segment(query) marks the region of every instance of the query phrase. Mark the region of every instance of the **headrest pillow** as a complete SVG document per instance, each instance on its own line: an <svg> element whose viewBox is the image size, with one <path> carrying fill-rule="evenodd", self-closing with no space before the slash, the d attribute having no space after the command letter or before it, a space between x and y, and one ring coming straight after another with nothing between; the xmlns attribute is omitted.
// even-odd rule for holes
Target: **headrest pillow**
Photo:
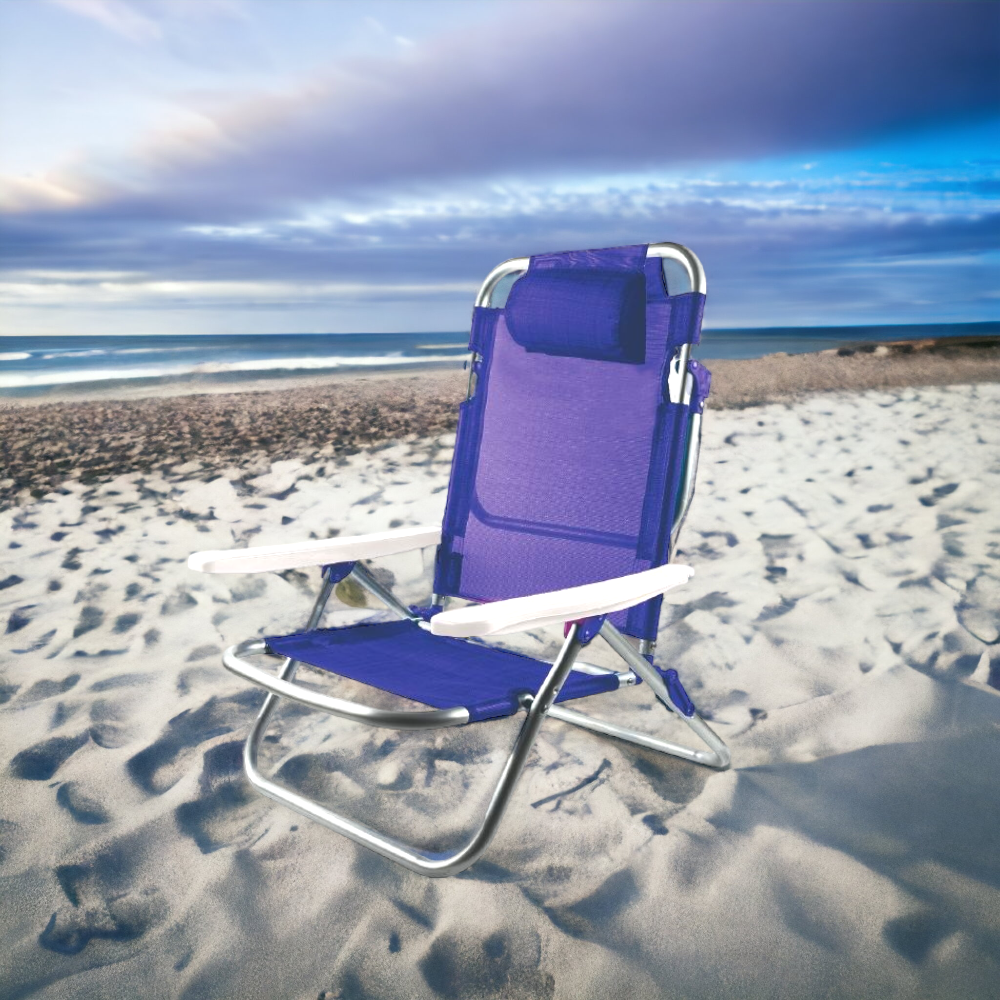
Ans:
<svg viewBox="0 0 1000 1000"><path fill-rule="evenodd" d="M512 285L505 308L506 325L513 339L526 350L552 355L641 364L645 358L646 318L646 288L644 274L632 271L579 268L532 268Z"/></svg>

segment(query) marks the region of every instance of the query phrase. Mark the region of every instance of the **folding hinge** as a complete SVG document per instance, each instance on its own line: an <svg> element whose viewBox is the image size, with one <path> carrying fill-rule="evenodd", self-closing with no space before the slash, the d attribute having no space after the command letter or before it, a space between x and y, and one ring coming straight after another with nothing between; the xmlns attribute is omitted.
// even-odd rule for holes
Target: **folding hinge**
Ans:
<svg viewBox="0 0 1000 1000"><path fill-rule="evenodd" d="M695 715L696 710L694 704L683 686L675 669L671 668L662 672L669 697L674 706L683 716L690 718Z"/></svg>
<svg viewBox="0 0 1000 1000"><path fill-rule="evenodd" d="M667 391L669 402L690 404L692 379L687 377L686 351L678 347L669 364L667 379Z"/></svg>
<svg viewBox="0 0 1000 1000"><path fill-rule="evenodd" d="M583 645L587 645L600 632L606 618L605 614L576 620L567 621L564 625L564 636L568 636L570 627L575 624L579 626L577 634L577 640Z"/></svg>
<svg viewBox="0 0 1000 1000"><path fill-rule="evenodd" d="M332 564L327 564L322 567L322 575L331 583L337 583L349 576L353 570L355 565L355 561Z"/></svg>
<svg viewBox="0 0 1000 1000"><path fill-rule="evenodd" d="M416 605L410 605L409 610L415 618L425 623L429 623L430 619L444 610L440 604L433 604L428 607L423 607Z"/></svg>

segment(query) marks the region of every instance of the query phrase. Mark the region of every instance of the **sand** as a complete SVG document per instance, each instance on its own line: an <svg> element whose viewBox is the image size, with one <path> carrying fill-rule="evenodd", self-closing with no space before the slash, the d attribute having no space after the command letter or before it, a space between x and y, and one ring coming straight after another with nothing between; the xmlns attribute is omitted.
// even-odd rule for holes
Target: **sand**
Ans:
<svg viewBox="0 0 1000 1000"><path fill-rule="evenodd" d="M240 774L240 746L261 697L219 666L220 649L241 638L300 627L317 584L316 572L209 577L186 570L187 552L440 521L454 436L443 430L368 444L348 436L329 449L265 461L268 444L222 460L196 448L99 482L73 478L0 514L10 546L0 577L0 619L7 629L0 667L0 997L522 998L991 997L1000 978L1000 612L1000 385L982 384L819 393L779 403L708 411L698 493L676 557L696 568L690 585L667 596L659 662L677 666L700 710L730 745L735 766L722 774L547 721L500 831L483 860L457 879L431 881L409 873L251 792ZM373 730L292 709L281 709L264 761L284 779L395 835L447 848L475 823L505 757L517 722L504 721L426 735ZM686 733L639 688L579 703L579 708L682 740ZM430 551L380 561L379 569L407 602L428 599ZM557 629L512 638L513 646L550 656L560 643ZM335 625L372 614L337 602L326 620ZM591 662L612 663L595 642Z"/></svg>
<svg viewBox="0 0 1000 1000"><path fill-rule="evenodd" d="M776 354L749 360L716 359L706 362L713 373L712 407L736 407L798 399L815 392L842 390L883 389L928 385L952 385L1000 381L1000 338L993 336L976 336L851 345L819 352L792 355Z"/></svg>
<svg viewBox="0 0 1000 1000"><path fill-rule="evenodd" d="M33 400L0 402L0 508L44 493L73 478L89 484L125 471L168 472L174 467L196 461L202 469L221 472L235 463L248 470L267 469L272 461L296 458L308 461L354 453L363 445L414 434L423 436L455 428L456 408L468 385L468 375L459 371L408 376L353 379L337 376L325 384L300 386L293 392L272 390L165 396L141 399L99 399L44 402Z"/></svg>

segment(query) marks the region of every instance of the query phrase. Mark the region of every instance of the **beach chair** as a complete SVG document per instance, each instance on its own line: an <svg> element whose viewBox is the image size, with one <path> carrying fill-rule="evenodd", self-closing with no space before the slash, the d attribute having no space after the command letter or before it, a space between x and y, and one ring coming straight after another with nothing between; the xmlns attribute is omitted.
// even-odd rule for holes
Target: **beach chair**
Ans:
<svg viewBox="0 0 1000 1000"><path fill-rule="evenodd" d="M658 244L510 259L487 276L472 314L470 392L461 407L443 524L362 535L191 555L190 568L209 573L273 572L322 565L323 584L303 632L247 640L224 651L224 666L269 693L245 744L244 763L248 779L259 791L415 872L437 877L459 873L482 855L496 829L545 716L710 767L728 767L729 750L698 714L675 669L656 666L653 656L663 593L686 582L694 570L669 562L694 491L701 423L711 375L689 356L698 339L707 286L696 255L678 244ZM258 767L258 750L275 707L281 697L345 719L398 730L423 730L483 723L524 711L526 716L479 827L463 847L447 853L418 849L357 822L270 779ZM694 749L587 716L566 703L646 682L664 708L690 727L706 747ZM364 561L436 544L434 591L429 607L407 607L378 580ZM427 706L425 710L378 708L315 691L294 682L298 666L305 663ZM350 576L398 617L328 630L318 626L336 582ZM483 642L490 637L552 625L565 628L560 652L551 665ZM599 635L621 659L618 670L576 664L579 652ZM284 658L276 674L250 662L258 654ZM448 609L449 597L472 603Z"/></svg>

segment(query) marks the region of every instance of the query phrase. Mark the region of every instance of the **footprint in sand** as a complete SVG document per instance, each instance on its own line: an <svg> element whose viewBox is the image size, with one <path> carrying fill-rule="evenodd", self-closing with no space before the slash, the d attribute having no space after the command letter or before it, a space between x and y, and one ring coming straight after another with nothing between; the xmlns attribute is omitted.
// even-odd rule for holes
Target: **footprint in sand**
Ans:
<svg viewBox="0 0 1000 1000"><path fill-rule="evenodd" d="M146 837L140 833L105 845L91 856L54 868L54 875L67 901L54 912L37 941L45 949L65 955L79 954L94 938L122 942L136 940L168 916L167 903L159 887L137 885L146 852Z"/></svg>
<svg viewBox="0 0 1000 1000"><path fill-rule="evenodd" d="M212 697L199 708L182 712L170 720L158 739L129 759L126 764L127 773L137 785L149 794L160 795L175 784L189 768L191 759L200 744L236 729L243 729L251 712L260 707L264 695L256 689L251 688L229 697L221 698Z"/></svg>

